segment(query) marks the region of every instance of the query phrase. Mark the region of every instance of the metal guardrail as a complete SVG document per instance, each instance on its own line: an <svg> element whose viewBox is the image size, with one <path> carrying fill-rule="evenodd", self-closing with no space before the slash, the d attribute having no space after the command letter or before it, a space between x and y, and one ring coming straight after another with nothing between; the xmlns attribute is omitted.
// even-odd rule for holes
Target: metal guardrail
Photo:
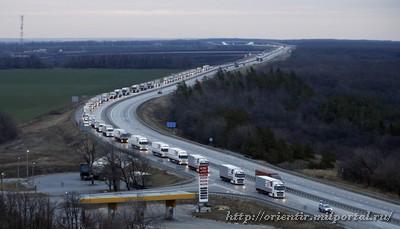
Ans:
<svg viewBox="0 0 400 229"><path fill-rule="evenodd" d="M261 203L267 205L293 213L297 213L300 211L299 210L288 206L282 205L279 204L268 199L247 195L219 192L210 192L209 194L218 196L227 197L231 197L239 199L244 199L257 202L257 203ZM303 209L301 212L305 215L311 216L314 214L311 212L307 212L307 209ZM337 225L346 226L341 223L340 222L336 222Z"/></svg>
<svg viewBox="0 0 400 229"><path fill-rule="evenodd" d="M294 188L288 187L286 187L286 191L295 195L303 197L311 200L318 201L323 200L329 204L336 207L352 212L362 214L368 214L368 212L370 212L371 216L378 215L382 215L380 214L372 211L367 211L367 210L356 207L343 203L331 200L328 200L319 196L302 191ZM392 218L388 221L396 225L400 225L400 220L396 218ZM246 174L246 179L250 180L255 181L255 176L250 175Z"/></svg>

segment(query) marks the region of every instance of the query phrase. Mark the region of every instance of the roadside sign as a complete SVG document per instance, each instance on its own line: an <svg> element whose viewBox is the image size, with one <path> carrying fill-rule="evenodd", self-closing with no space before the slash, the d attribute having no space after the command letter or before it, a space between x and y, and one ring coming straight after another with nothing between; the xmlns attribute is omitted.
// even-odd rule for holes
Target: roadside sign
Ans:
<svg viewBox="0 0 400 229"><path fill-rule="evenodd" d="M176 122L167 122L166 124L167 128L176 128Z"/></svg>
<svg viewBox="0 0 400 229"><path fill-rule="evenodd" d="M199 167L199 203L204 203L208 202L208 164L200 164Z"/></svg>

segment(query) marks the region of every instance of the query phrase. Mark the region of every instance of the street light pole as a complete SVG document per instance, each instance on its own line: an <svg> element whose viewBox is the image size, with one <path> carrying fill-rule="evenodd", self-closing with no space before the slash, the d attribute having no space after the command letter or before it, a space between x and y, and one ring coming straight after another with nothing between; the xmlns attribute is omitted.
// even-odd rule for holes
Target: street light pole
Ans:
<svg viewBox="0 0 400 229"><path fill-rule="evenodd" d="M3 179L5 175L4 171L3 173L2 171L0 175L1 185L1 191L2 195L4 195L3 184Z"/></svg>
<svg viewBox="0 0 400 229"><path fill-rule="evenodd" d="M32 162L32 172L31 176L33 177L34 175L34 169L36 162Z"/></svg>
<svg viewBox="0 0 400 229"><path fill-rule="evenodd" d="M17 176L19 181L20 175L20 161L21 157L16 158L18 159L17 172Z"/></svg>
<svg viewBox="0 0 400 229"><path fill-rule="evenodd" d="M29 175L29 148L26 152L26 168L27 166L26 171L26 176L28 179Z"/></svg>

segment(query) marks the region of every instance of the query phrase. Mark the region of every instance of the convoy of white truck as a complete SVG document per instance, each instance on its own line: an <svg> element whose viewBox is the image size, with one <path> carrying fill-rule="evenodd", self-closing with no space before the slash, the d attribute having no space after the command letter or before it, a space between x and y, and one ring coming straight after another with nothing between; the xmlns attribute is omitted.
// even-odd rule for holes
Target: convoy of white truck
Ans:
<svg viewBox="0 0 400 229"><path fill-rule="evenodd" d="M186 165L194 171L199 172L199 165L210 163L207 158L199 154L189 154L186 150L175 147L171 147L167 144L159 141L150 142L146 137L137 134L131 135L126 130L114 127L106 124L101 120L96 120L95 116L91 113L103 103L115 100L122 97L131 96L150 89L155 89L151 91L160 91L163 86L168 85L176 81L188 79L209 71L213 68L205 64L205 66L169 76L162 79L120 89L116 89L109 93L104 93L91 99L84 107L83 122L83 126L92 126L97 132L101 132L105 137L114 137L117 142L124 143L129 143L134 148L140 151L150 151L156 156L167 159L171 162L181 165ZM275 173L263 172L256 170L255 179L256 190L261 193L265 193L274 198L285 198L285 187L279 176ZM228 164L217 165L219 168L219 175L221 180L229 182L236 185L245 185L246 174L240 167Z"/></svg>

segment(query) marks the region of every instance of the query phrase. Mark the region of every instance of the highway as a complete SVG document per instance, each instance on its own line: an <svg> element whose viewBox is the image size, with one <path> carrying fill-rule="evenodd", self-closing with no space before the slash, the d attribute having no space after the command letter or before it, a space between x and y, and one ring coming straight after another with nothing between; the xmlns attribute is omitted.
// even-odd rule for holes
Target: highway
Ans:
<svg viewBox="0 0 400 229"><path fill-rule="evenodd" d="M198 153L208 158L210 162L210 192L246 195L261 199L271 203L311 214L318 214L318 205L319 199L329 200L334 207L335 213L341 215L357 212L369 211L382 214L389 214L393 212L392 218L399 219L400 206L396 204L355 193L299 176L289 171L282 170L268 164L250 159L236 153L221 150L191 142L174 136L166 135L150 128L139 119L136 113L137 108L143 103L153 98L173 92L176 88L176 84L172 83L162 87L162 95L157 93L157 88L105 103L98 107L93 113L96 117L96 121L100 119L116 128L122 128L133 134L139 134L148 138L152 141L162 141L172 146L184 149L189 153ZM254 186L254 175L255 169L265 169L279 173L288 189L286 199L273 199L265 195L257 193ZM225 163L236 165L240 167L246 172L246 186L237 186L221 181L218 174L217 165ZM378 221L362 222L344 221L340 224L350 228L400 228L397 220L391 223ZM150 153L140 152L134 152L148 158L155 164L171 170L189 174L197 175L186 167L173 164L166 159L157 158ZM291 52L290 47L282 46L265 55L263 62L268 62ZM156 190L174 190L197 191L197 179L191 182L177 186L161 188ZM185 81L190 86L197 80L202 80L204 76L211 77L216 73L216 68ZM242 68L259 63L254 56L238 62ZM229 71L238 69L232 63L219 66ZM130 149L131 146L114 143L120 147Z"/></svg>

